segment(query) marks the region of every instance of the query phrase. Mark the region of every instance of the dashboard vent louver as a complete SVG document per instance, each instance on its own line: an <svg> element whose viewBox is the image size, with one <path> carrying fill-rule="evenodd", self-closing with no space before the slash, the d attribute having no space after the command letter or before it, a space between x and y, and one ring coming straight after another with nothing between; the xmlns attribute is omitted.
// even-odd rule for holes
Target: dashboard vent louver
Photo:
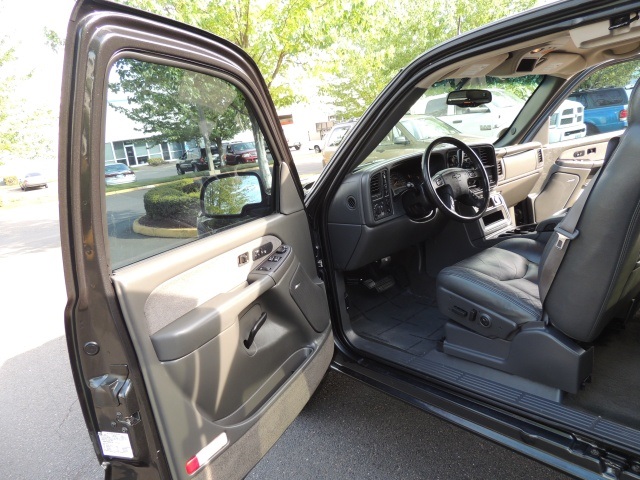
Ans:
<svg viewBox="0 0 640 480"><path fill-rule="evenodd" d="M484 166L492 166L491 163L488 150L484 148L480 148L476 150L477 154Z"/></svg>
<svg viewBox="0 0 640 480"><path fill-rule="evenodd" d="M497 162L497 172L499 177L503 175L503 168L502 161L498 159Z"/></svg>
<svg viewBox="0 0 640 480"><path fill-rule="evenodd" d="M376 198L381 196L381 172L379 172L371 176L370 183L370 190L371 198Z"/></svg>
<svg viewBox="0 0 640 480"><path fill-rule="evenodd" d="M542 150L540 149L538 149L537 152L538 164L540 164L544 163L544 159Z"/></svg>

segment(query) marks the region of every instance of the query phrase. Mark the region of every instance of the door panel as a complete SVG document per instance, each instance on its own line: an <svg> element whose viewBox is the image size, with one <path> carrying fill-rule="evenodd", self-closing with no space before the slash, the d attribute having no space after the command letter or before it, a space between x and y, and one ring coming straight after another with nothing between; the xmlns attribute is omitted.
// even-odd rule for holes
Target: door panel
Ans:
<svg viewBox="0 0 640 480"><path fill-rule="evenodd" d="M221 434L225 434L230 444L239 439L270 405L277 390L309 367L315 357L322 355L326 363L331 355L319 353L322 348L330 350L331 338L324 289L306 273L306 284L302 287L298 270L308 271L296 255L297 249L304 251L311 240L297 229L305 220L304 211L286 216L277 214L182 247L180 254L172 251L118 270L112 277L125 320L146 377L150 401L161 418L160 425L169 455L184 462ZM286 239L288 254L276 271L269 274L258 274L256 268L266 257L238 266L238 256L270 243L274 252L284 243L281 239ZM305 288L305 299L322 307L316 312L322 320L318 325L311 324L290 293L295 288ZM263 313L268 317L248 349L243 343ZM277 232L280 237L262 234L271 231ZM324 333L318 338L317 327ZM215 461L210 468L218 470ZM207 295L207 284L212 287Z"/></svg>
<svg viewBox="0 0 640 480"><path fill-rule="evenodd" d="M310 232L298 179L289 168L291 156L264 83L253 61L227 42L194 29L113 4L88 1L77 4L68 30L60 132L60 222L68 300L65 317L69 351L79 397L97 456L111 475L126 477L241 478L255 465L299 412L318 385L331 360L334 346L324 285L317 274ZM136 171L136 184L104 186L105 150L127 163L123 142L129 140L147 161L165 140L185 148L198 147L213 154L215 143L236 138L254 143L256 163L224 173L235 190L200 190L222 178L217 171L188 173L177 178L173 164L158 173L149 167ZM258 188L245 193L242 178L251 177ZM217 200L228 205L229 211L217 211ZM199 201L207 208L199 213Z"/></svg>
<svg viewBox="0 0 640 480"><path fill-rule="evenodd" d="M549 144L544 147L545 167L542 183L535 189L540 192L532 194L529 199L531 211L533 215L533 221L539 222L566 208L570 208L575 202L588 182L595 176L603 164L608 142L612 137L622 134L622 131L619 131L585 137L578 139Z"/></svg>

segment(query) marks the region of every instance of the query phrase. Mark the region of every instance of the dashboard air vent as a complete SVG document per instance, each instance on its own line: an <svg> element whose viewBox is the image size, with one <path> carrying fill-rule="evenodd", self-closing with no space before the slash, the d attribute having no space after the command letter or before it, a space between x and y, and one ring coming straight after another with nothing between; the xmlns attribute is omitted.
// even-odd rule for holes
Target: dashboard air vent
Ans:
<svg viewBox="0 0 640 480"><path fill-rule="evenodd" d="M382 192L381 187L381 171L371 176L370 183L370 189L371 199L380 197Z"/></svg>
<svg viewBox="0 0 640 480"><path fill-rule="evenodd" d="M476 152L481 161L483 165L491 167L492 165L488 150L484 148L480 148L476 150Z"/></svg>
<svg viewBox="0 0 640 480"><path fill-rule="evenodd" d="M538 164L540 164L544 163L544 159L542 150L540 149L539 148L537 152Z"/></svg>
<svg viewBox="0 0 640 480"><path fill-rule="evenodd" d="M499 177L503 175L503 166L502 161L497 159L497 163L496 161L497 167L497 172Z"/></svg>

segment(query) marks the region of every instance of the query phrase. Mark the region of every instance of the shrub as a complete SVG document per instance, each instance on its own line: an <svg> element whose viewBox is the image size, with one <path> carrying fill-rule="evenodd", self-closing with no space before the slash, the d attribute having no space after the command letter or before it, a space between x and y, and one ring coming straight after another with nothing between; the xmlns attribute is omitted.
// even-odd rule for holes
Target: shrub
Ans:
<svg viewBox="0 0 640 480"><path fill-rule="evenodd" d="M6 176L5 178L4 176L4 181L5 185L10 186L14 186L19 184L19 181L17 177L15 176Z"/></svg>
<svg viewBox="0 0 640 480"><path fill-rule="evenodd" d="M148 159L148 165L153 166L157 166L161 165L165 163L164 159L161 157L152 157Z"/></svg>
<svg viewBox="0 0 640 480"><path fill-rule="evenodd" d="M187 180L168 185L156 187L148 191L144 196L144 204L147 217L154 220L171 219L190 224L195 226L198 213L200 209L200 190L199 186L194 184L191 180Z"/></svg>

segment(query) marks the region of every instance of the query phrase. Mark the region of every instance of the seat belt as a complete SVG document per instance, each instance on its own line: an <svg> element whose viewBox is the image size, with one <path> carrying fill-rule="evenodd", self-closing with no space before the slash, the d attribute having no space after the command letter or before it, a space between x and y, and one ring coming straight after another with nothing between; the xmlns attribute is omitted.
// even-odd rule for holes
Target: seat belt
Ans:
<svg viewBox="0 0 640 480"><path fill-rule="evenodd" d="M576 228L579 219L589 196L593 188L617 147L620 141L620 137L612 137L608 143L602 167L583 191L578 199L570 209L564 218L554 229L554 231L557 237L545 260L539 283L540 298L543 305L547 294L568 248L570 242L578 236L579 232Z"/></svg>

